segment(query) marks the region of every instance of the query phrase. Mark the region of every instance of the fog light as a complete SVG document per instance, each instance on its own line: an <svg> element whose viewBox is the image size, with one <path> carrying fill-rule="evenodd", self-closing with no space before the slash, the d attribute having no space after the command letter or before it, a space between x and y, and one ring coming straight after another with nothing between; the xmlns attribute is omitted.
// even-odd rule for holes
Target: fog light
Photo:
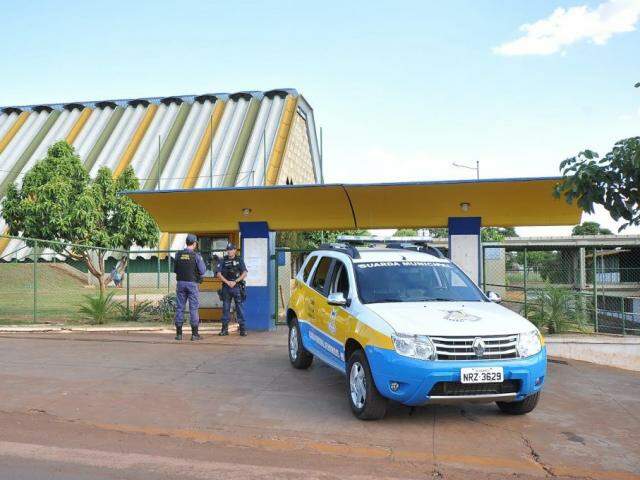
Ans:
<svg viewBox="0 0 640 480"><path fill-rule="evenodd" d="M399 387L399 383L397 382L390 382L390 389L394 392L396 392L397 391Z"/></svg>
<svg viewBox="0 0 640 480"><path fill-rule="evenodd" d="M538 386L542 384L544 379L544 377L538 377L535 382L535 386Z"/></svg>

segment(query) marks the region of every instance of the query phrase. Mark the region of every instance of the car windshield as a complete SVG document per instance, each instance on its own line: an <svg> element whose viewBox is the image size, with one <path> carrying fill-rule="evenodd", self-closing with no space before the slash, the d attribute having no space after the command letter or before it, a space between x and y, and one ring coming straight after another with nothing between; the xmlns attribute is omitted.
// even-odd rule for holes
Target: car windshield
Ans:
<svg viewBox="0 0 640 480"><path fill-rule="evenodd" d="M386 261L384 262L360 262L354 264L359 295L362 303L409 302L436 301L486 301L481 292L461 271L457 266L447 262L411 261Z"/></svg>

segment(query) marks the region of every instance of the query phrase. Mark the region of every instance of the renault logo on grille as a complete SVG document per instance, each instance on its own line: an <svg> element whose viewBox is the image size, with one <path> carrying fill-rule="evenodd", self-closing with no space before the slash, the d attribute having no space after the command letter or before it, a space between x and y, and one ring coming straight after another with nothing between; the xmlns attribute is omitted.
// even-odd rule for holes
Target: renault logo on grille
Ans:
<svg viewBox="0 0 640 480"><path fill-rule="evenodd" d="M485 344L482 338L478 337L476 337L473 342L472 345L473 350L476 356L479 358L483 357L485 350Z"/></svg>

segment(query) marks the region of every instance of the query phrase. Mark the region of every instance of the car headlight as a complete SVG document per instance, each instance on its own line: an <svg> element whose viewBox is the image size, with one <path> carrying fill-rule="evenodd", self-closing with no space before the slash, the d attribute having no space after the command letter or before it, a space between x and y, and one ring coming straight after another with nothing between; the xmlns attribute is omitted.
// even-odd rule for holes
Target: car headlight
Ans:
<svg viewBox="0 0 640 480"><path fill-rule="evenodd" d="M519 336L516 348L519 356L525 358L534 355L541 351L542 347L542 341L541 336L538 330L534 330L529 332L519 334Z"/></svg>
<svg viewBox="0 0 640 480"><path fill-rule="evenodd" d="M435 348L428 336L420 336L397 334L393 334L392 338L396 352L401 355L414 358L426 360L434 360L436 356Z"/></svg>

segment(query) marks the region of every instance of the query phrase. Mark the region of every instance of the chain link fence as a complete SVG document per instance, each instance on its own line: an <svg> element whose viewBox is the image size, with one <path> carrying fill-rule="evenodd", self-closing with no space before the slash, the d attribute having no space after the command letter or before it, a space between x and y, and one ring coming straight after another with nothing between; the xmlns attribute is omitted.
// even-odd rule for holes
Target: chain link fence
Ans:
<svg viewBox="0 0 640 480"><path fill-rule="evenodd" d="M550 333L573 332L591 332L640 335L640 247L611 247L523 248L484 246L483 251L483 287L485 291L492 290L503 297L503 305L523 315Z"/></svg>
<svg viewBox="0 0 640 480"><path fill-rule="evenodd" d="M61 324L86 323L103 323L113 321L171 321L175 310L175 276L173 272L173 257L176 251L166 250L119 250L16 237L0 236L0 242L4 252L0 258L0 324L42 323ZM94 275L96 268L103 272L103 302L99 301L101 288L99 278Z"/></svg>
<svg viewBox="0 0 640 480"><path fill-rule="evenodd" d="M276 276L275 311L275 323L278 325L286 324L286 311L293 286L294 279L304 262L308 254L314 251L309 249L291 249L278 247L276 251L275 259L277 267L275 270Z"/></svg>
<svg viewBox="0 0 640 480"><path fill-rule="evenodd" d="M172 264L175 250L109 250L87 246L5 236L0 236L3 253L0 259L0 324L41 323L63 324L70 323L100 323L104 321L155 322L172 320L175 309L175 277ZM503 298L503 305L527 317L548 332L592 332L640 335L640 245L619 247L521 248L505 246L484 246L482 252L482 288L486 291L493 290ZM310 251L278 248L275 257L278 267L276 271L275 311L276 323L283 323L294 279ZM100 295L99 282L82 256L88 256L94 266L103 261L105 277L104 296L110 300L107 314L99 316L101 306L96 300ZM203 252L210 274L216 256L222 253L212 251ZM218 307L216 293L212 291L205 294L211 297L211 308Z"/></svg>

